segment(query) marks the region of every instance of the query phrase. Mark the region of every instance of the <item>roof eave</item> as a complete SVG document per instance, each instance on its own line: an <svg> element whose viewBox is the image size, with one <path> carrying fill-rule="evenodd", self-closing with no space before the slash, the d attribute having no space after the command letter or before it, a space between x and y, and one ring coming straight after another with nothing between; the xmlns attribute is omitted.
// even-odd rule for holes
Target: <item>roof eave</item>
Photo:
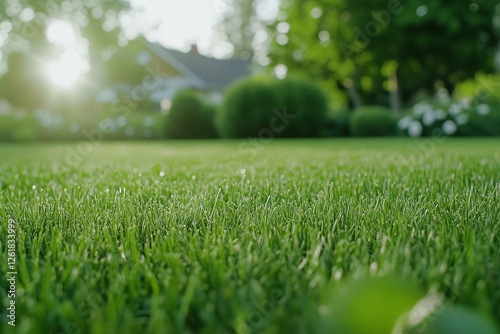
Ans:
<svg viewBox="0 0 500 334"><path fill-rule="evenodd" d="M206 82L184 65L173 55L166 49L156 44L148 43L147 47L164 61L168 63L185 76L196 88L201 89L206 89L208 83Z"/></svg>

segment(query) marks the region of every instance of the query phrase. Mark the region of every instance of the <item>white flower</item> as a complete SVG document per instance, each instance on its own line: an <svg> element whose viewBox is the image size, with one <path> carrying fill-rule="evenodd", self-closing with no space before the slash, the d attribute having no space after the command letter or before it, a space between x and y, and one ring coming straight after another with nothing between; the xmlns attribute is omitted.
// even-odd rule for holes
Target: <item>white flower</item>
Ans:
<svg viewBox="0 0 500 334"><path fill-rule="evenodd" d="M426 112L428 111L432 111L432 106L426 103L417 103L413 108L413 114L420 117L421 116Z"/></svg>
<svg viewBox="0 0 500 334"><path fill-rule="evenodd" d="M449 113L452 115L457 115L461 113L464 107L460 104L452 104L449 108Z"/></svg>
<svg viewBox="0 0 500 334"><path fill-rule="evenodd" d="M135 130L132 126L128 126L127 128L126 126L125 133L128 137L134 136L133 135L135 134Z"/></svg>
<svg viewBox="0 0 500 334"><path fill-rule="evenodd" d="M460 102L461 107L464 109L469 109L471 106L470 100L466 99L462 99Z"/></svg>
<svg viewBox="0 0 500 334"><path fill-rule="evenodd" d="M450 98L450 97L449 93L447 89L443 87L444 88L440 88L437 93L437 98L440 103L444 104L449 102Z"/></svg>
<svg viewBox="0 0 500 334"><path fill-rule="evenodd" d="M46 115L40 118L40 123L45 127L49 127L53 125L53 120L51 116L50 115Z"/></svg>
<svg viewBox="0 0 500 334"><path fill-rule="evenodd" d="M72 122L69 127L69 129L71 133L75 133L79 131L80 127L80 125L76 122Z"/></svg>
<svg viewBox="0 0 500 334"><path fill-rule="evenodd" d="M462 114L458 115L455 119L455 120L458 125L462 125L467 124L468 120L469 120L468 116L464 114Z"/></svg>
<svg viewBox="0 0 500 334"><path fill-rule="evenodd" d="M152 117L145 117L143 120L143 124L148 127L150 127L154 125L154 121Z"/></svg>
<svg viewBox="0 0 500 334"><path fill-rule="evenodd" d="M443 133L444 133L447 135L452 135L456 132L457 128L457 126L454 121L448 120L444 122L442 126Z"/></svg>
<svg viewBox="0 0 500 334"><path fill-rule="evenodd" d="M435 116L433 111L431 110L429 110L425 112L422 119L422 123L427 126L429 126L433 124L435 120Z"/></svg>
<svg viewBox="0 0 500 334"><path fill-rule="evenodd" d="M117 128L115 123L112 118L106 118L102 120L100 120L98 125L99 129L103 132L108 133L116 131Z"/></svg>
<svg viewBox="0 0 500 334"><path fill-rule="evenodd" d="M409 116L406 116L402 118L398 121L398 128L403 130L407 129L411 122L412 122L413 118Z"/></svg>
<svg viewBox="0 0 500 334"><path fill-rule="evenodd" d="M52 119L52 123L57 126L61 125L63 121L63 117L59 114L55 114L51 116Z"/></svg>
<svg viewBox="0 0 500 334"><path fill-rule="evenodd" d="M126 117L122 116L121 116L116 119L116 123L118 127L122 127L126 125L127 124L127 120Z"/></svg>
<svg viewBox="0 0 500 334"><path fill-rule="evenodd" d="M423 128L422 124L418 121L414 121L411 121L408 128L408 132L409 136L415 138L415 137L419 137L421 136L423 132Z"/></svg>
<svg viewBox="0 0 500 334"><path fill-rule="evenodd" d="M436 120L441 120L446 118L446 113L445 111L441 109L437 109L436 111L435 109L434 116Z"/></svg>
<svg viewBox="0 0 500 334"><path fill-rule="evenodd" d="M491 110L489 105L488 105L484 103L477 106L476 110L478 114L484 116L489 114Z"/></svg>

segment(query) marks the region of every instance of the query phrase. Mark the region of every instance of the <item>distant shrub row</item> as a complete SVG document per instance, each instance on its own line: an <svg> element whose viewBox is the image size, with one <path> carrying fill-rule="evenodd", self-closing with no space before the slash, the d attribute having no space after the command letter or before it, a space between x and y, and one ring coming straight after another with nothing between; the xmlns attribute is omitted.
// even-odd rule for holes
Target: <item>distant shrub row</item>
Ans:
<svg viewBox="0 0 500 334"><path fill-rule="evenodd" d="M377 106L365 106L352 111L348 110L329 112L327 97L320 87L308 80L292 77L281 80L268 77L252 77L238 82L228 88L220 105L215 106L206 102L202 93L191 90L180 91L174 98L167 116L156 112L131 112L126 115L117 115L110 112L86 114L62 114L39 110L33 113L23 112L0 113L0 141L47 140L86 140L85 130L98 132L101 139L179 139L244 138L255 137L259 138L326 137L341 137L408 136L412 137L431 136L436 134L450 136L500 136L500 100L491 95L474 98L439 101L431 99L423 100L399 115L392 114L388 108Z"/></svg>
<svg viewBox="0 0 500 334"><path fill-rule="evenodd" d="M262 137L267 138L318 137L325 126L328 107L328 100L322 89L310 81L298 78L291 78L282 80L260 77L254 77L237 82L228 89L221 104L218 109L203 102L198 93L191 91L184 91L177 94L174 99L170 111L166 118L166 136L173 139L194 138L214 138L218 136L225 138L235 138Z"/></svg>
<svg viewBox="0 0 500 334"><path fill-rule="evenodd" d="M366 137L375 136L392 136L396 134L397 125L397 121L393 114L391 114L390 110L386 108L377 106L369 106L360 108L353 113L350 120L350 132L352 136Z"/></svg>

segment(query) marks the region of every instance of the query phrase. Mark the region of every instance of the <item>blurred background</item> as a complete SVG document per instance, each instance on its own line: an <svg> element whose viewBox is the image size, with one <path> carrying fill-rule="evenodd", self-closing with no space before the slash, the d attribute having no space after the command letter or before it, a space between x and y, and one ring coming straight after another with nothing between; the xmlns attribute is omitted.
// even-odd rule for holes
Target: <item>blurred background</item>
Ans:
<svg viewBox="0 0 500 334"><path fill-rule="evenodd" d="M366 0L187 0L183 1L163 0L70 0L63 1L5 0L0 3L0 141L196 138L388 136L500 136L500 3L490 0L428 1Z"/></svg>

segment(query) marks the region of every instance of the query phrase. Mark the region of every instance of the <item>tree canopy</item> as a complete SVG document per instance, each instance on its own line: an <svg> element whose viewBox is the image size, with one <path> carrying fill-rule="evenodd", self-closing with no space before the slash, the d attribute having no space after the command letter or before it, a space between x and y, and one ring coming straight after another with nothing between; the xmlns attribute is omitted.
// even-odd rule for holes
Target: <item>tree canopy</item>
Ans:
<svg viewBox="0 0 500 334"><path fill-rule="evenodd" d="M47 78L47 68L50 62L63 56L66 52L71 51L81 59L85 66L83 70L88 87L81 87L82 90L114 82L118 76L134 72L128 65L127 71L123 71L123 56L118 50L128 42L120 27L120 15L129 9L129 2L124 0L109 0L105 1L89 0L64 1L60 0L43 1L29 0L8 0L0 3L0 49L4 75L0 78L1 95L16 106L29 109L49 103L50 93ZM58 30L59 40L51 38L51 30Z"/></svg>
<svg viewBox="0 0 500 334"><path fill-rule="evenodd" d="M445 0L432 0L425 3L393 0L331 0L313 1L283 0L278 21L269 28L275 39L269 51L274 64L285 64L289 71L306 71L319 80L323 81L331 90L347 93L352 104L374 103L389 104L398 109L399 100L407 101L420 89L431 93L437 85L442 85L451 90L460 81L472 77L478 72L494 72L494 59L499 40L499 30L500 5L488 0L479 0L472 2L457 2Z"/></svg>

